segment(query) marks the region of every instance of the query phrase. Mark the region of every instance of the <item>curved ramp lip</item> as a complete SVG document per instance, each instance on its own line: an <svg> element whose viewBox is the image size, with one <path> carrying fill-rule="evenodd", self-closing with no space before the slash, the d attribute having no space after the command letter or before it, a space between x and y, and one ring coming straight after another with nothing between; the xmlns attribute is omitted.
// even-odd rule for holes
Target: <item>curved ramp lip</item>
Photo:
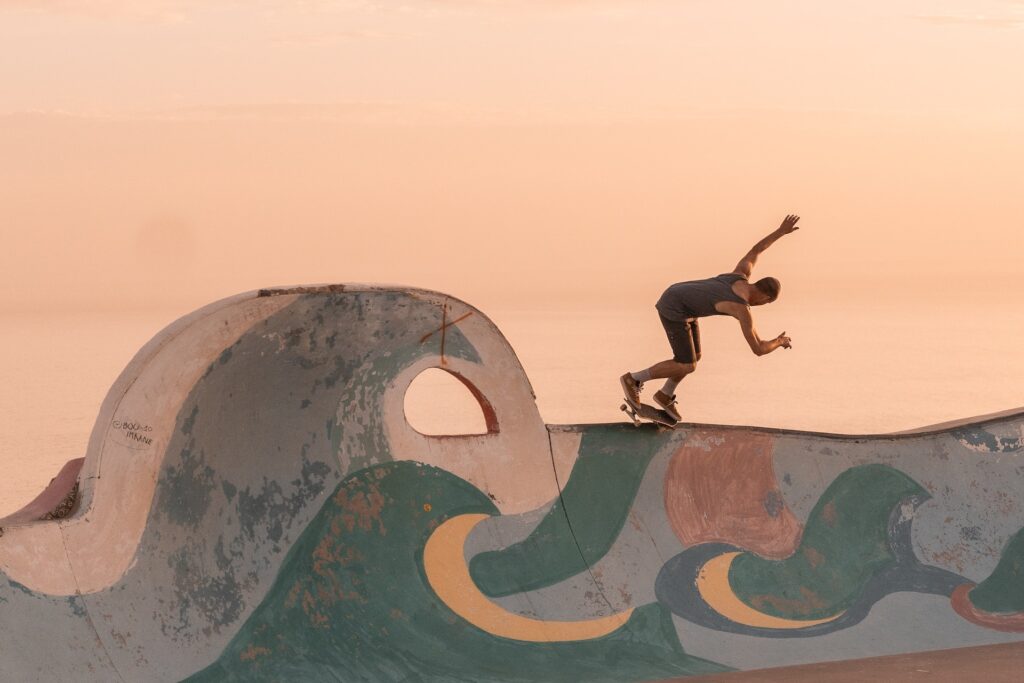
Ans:
<svg viewBox="0 0 1024 683"><path fill-rule="evenodd" d="M199 308L166 325L138 350L114 381L99 408L79 475L77 508L67 517L18 524L0 539L0 573L39 593L57 596L93 593L109 588L131 567L151 507L163 450L158 446L141 457L127 457L125 444L111 443L115 419L127 400L149 399L154 390L167 393L172 404L177 396L187 395L188 377L201 375L203 358L212 361L232 336L232 329L243 329L295 299L286 296L279 301L260 300L251 292L228 297ZM205 335L193 350L194 354L202 347L204 352L192 360L187 373L181 367L166 373L170 361L164 352L199 334ZM173 430L175 414L164 411L159 416L164 434ZM212 328L218 330L230 320L236 322L226 335L208 335ZM155 365L163 368L159 376L151 371ZM110 449L122 451L112 458Z"/></svg>
<svg viewBox="0 0 1024 683"><path fill-rule="evenodd" d="M438 308L452 306L472 313L479 334L490 337L509 354L502 369L521 376L520 392L531 398L534 412L536 395L520 360L496 324L478 309L456 297L442 292L401 285L346 283L249 290L209 303L168 323L136 352L109 388L95 419L79 476L78 505L71 514L58 520L31 521L16 525L18 536L0 542L0 563L3 573L13 576L38 592L56 595L97 592L110 586L130 567L152 503L157 476L165 455L162 443L129 468L111 467L125 458L113 459L108 451L114 417L125 408L125 400L140 402L145 395L139 387L147 383L169 395L170 406L189 391L180 372L172 378L173 391L169 393L162 377L153 368L168 365L167 350L179 350L183 340L204 333L203 357L194 359L194 365L216 358L219 343L221 350L258 321L305 297L356 295L361 292L392 294ZM58 557L60 568L43 575L37 571L37 557ZM98 543L112 543L118 550L113 556L99 556L91 549ZM164 411L160 416L171 416L161 422L164 437L173 427L173 415ZM123 490L133 490L128 511L123 510L125 498L118 496ZM538 439L546 441L543 421L537 412ZM210 335L212 324L219 333L222 320L229 333ZM470 435L465 443L490 437ZM7 552L27 548L30 555ZM123 449L125 444L115 443L114 448Z"/></svg>
<svg viewBox="0 0 1024 683"><path fill-rule="evenodd" d="M92 509L95 481L99 478L102 468L102 449L110 421L121 401L131 388L137 376L162 349L193 324L230 307L250 300L268 297L367 292L395 292L432 300L456 302L470 310L504 340L504 335L495 323L479 309L459 298L441 291L401 284L348 282L344 283L319 283L303 285L287 285L248 290L216 300L185 314L170 322L153 335L131 358L115 379L101 404L89 438L79 477L79 504L72 514L60 520L46 520L42 522L57 521L69 524L86 517ZM515 360L519 365L531 396L535 399L536 394L519 359L515 355Z"/></svg>
<svg viewBox="0 0 1024 683"><path fill-rule="evenodd" d="M1003 411L976 416L898 432L854 434L745 425L736 425L712 423L701 423L679 422L676 428L684 431L688 429L696 430L709 429L725 431L741 431L785 436L825 438L846 441L887 440L904 440L922 437L942 435L952 430L970 427L981 427L997 423L1013 421L1015 419L1024 420L1024 406ZM572 432L581 431L594 427L618 424L631 426L627 423L615 422L609 423L594 423L548 424L548 430Z"/></svg>
<svg viewBox="0 0 1024 683"><path fill-rule="evenodd" d="M983 425L1019 417L1024 417L1024 406L985 414L973 417L955 419L911 429L892 432L893 435L913 435L939 433L952 429Z"/></svg>
<svg viewBox="0 0 1024 683"><path fill-rule="evenodd" d="M0 529L31 525L38 522L57 521L61 518L46 519L46 515L54 511L69 494L73 491L83 465L85 458L77 458L68 461L44 489L30 502L18 510L0 519Z"/></svg>

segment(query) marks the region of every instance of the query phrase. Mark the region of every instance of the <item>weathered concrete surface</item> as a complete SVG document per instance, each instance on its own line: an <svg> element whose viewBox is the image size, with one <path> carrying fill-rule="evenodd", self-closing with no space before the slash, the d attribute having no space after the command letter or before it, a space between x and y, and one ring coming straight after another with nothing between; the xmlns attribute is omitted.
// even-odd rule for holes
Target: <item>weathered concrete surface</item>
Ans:
<svg viewBox="0 0 1024 683"><path fill-rule="evenodd" d="M72 475L62 474L37 506L0 522L0 679L74 680L644 680L1024 641L1024 410L895 435L848 436L729 426L685 425L672 432L623 424L545 426L522 367L504 337L480 311L440 292L354 284L256 291L214 303L172 324L139 351L104 400L80 474L78 502L67 518L42 521L37 513L68 489ZM488 433L438 437L419 434L404 419L404 393L418 373L437 366L457 376L480 402Z"/></svg>
<svg viewBox="0 0 1024 683"><path fill-rule="evenodd" d="M1012 643L870 658L848 661L766 669L675 679L673 683L684 681L697 683L818 683L825 680L835 683L862 683L866 681L885 681L889 683L909 681L927 681L931 683L961 683L965 681L984 681L988 683L1019 683L1024 666L1024 643Z"/></svg>

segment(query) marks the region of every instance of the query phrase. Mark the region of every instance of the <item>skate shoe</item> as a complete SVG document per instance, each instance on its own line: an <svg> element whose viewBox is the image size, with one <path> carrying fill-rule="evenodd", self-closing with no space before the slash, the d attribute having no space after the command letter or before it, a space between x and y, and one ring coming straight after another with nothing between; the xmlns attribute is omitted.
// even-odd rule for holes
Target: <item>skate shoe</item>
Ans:
<svg viewBox="0 0 1024 683"><path fill-rule="evenodd" d="M642 383L635 380L628 372L620 377L620 381L624 394L625 399L633 405L633 407L638 409L641 402L639 393L642 389Z"/></svg>
<svg viewBox="0 0 1024 683"><path fill-rule="evenodd" d="M673 419L677 422L681 420L681 415L676 407L677 403L675 394L668 396L659 390L653 396L655 403Z"/></svg>

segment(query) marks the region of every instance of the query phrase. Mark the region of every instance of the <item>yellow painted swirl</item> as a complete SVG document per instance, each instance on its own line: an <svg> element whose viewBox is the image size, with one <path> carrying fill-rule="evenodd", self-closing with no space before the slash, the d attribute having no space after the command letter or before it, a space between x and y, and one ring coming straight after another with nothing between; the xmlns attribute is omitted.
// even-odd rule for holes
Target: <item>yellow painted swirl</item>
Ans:
<svg viewBox="0 0 1024 683"><path fill-rule="evenodd" d="M606 617L583 621L550 621L528 618L508 611L488 599L477 587L471 577L464 555L465 540L474 527L489 516L485 514L466 514L449 519L438 527L429 538L424 549L424 567L429 584L436 594L451 610L471 624L492 635L516 640L534 642L558 642L594 639L612 633L628 621L632 613L632 609Z"/></svg>
<svg viewBox="0 0 1024 683"><path fill-rule="evenodd" d="M737 623L754 627L777 629L798 629L833 621L841 615L815 620L800 620L788 619L772 616L759 611L742 602L735 594L729 583L729 570L734 559L741 552L729 552L712 558L701 567L696 582L699 593L705 602L718 613Z"/></svg>

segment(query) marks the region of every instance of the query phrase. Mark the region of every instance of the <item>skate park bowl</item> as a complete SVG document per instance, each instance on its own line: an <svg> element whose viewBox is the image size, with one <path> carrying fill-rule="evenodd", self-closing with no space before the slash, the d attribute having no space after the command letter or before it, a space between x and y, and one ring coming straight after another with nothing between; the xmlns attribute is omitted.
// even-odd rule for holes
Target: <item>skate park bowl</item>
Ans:
<svg viewBox="0 0 1024 683"><path fill-rule="evenodd" d="M102 681L645 681L1015 643L1024 639L1024 410L896 434L854 436L735 426L681 424L675 431L623 423L547 425L540 416L528 378L507 340L481 311L444 293L400 287L347 284L258 290L213 303L172 323L141 349L113 384L99 411L84 459L70 462L35 501L0 523L0 679ZM404 395L417 375L438 368L460 380L480 405L484 426L478 434L430 436L414 430L404 414Z"/></svg>

